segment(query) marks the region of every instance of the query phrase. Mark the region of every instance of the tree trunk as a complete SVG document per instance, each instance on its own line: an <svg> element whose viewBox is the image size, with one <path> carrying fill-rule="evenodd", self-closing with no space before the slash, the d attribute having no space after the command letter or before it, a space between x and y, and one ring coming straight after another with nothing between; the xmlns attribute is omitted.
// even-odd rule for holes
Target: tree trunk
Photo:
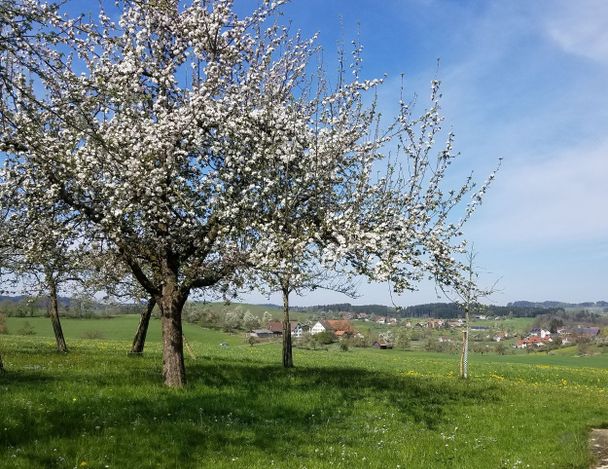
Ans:
<svg viewBox="0 0 608 469"><path fill-rule="evenodd" d="M163 297L160 303L163 346L163 373L164 381L167 386L177 388L182 387L185 383L185 371L183 347L182 325L181 320L182 307L176 299Z"/></svg>
<svg viewBox="0 0 608 469"><path fill-rule="evenodd" d="M177 268L168 262L164 267L164 280L161 297L157 299L161 313L161 319L163 346L163 375L165 385L170 387L179 388L184 386L186 377L185 372L183 344L182 323L181 317L184 304L188 295L179 291L178 284Z"/></svg>
<svg viewBox="0 0 608 469"><path fill-rule="evenodd" d="M292 368L293 366L292 342L291 333L290 321L289 314L289 290L285 288L283 290L283 309L284 313L283 324L283 346L282 350L283 366L286 368Z"/></svg>
<svg viewBox="0 0 608 469"><path fill-rule="evenodd" d="M142 311L139 323L136 334L133 341L132 348L130 352L132 354L142 354L144 350L145 343L150 319L154 308L156 304L156 298L152 297L148 300L146 310Z"/></svg>
<svg viewBox="0 0 608 469"><path fill-rule="evenodd" d="M47 281L49 289L49 298L50 302L49 307L49 313L56 341L58 352L64 353L68 351L59 317L58 299L57 290L57 285L55 281L51 276L47 276Z"/></svg>
<svg viewBox="0 0 608 469"><path fill-rule="evenodd" d="M460 369L460 377L464 379L468 379L468 356L469 334L469 308L468 303L465 307L465 323L466 321L465 331L463 331L463 340L461 356Z"/></svg>

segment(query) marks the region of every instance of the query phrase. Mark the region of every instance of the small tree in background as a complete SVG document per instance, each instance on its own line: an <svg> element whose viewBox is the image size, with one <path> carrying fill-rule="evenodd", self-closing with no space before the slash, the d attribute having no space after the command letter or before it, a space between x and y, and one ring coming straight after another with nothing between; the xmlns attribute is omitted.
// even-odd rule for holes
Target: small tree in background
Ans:
<svg viewBox="0 0 608 469"><path fill-rule="evenodd" d="M465 328L463 332L459 372L461 378L468 379L468 359L470 332L470 314L481 309L479 300L489 296L496 292L496 281L489 289L483 289L478 286L477 281L479 275L475 268L475 259L477 255L473 248L467 254L467 263L465 267L466 276L466 280L457 284L452 293L457 296L457 301L453 300L446 292L446 296L454 302L461 305L465 313ZM476 351L486 351L482 347L477 347Z"/></svg>
<svg viewBox="0 0 608 469"><path fill-rule="evenodd" d="M273 320L273 317L271 313L265 310L262 316L262 324L265 328L269 322Z"/></svg>
<svg viewBox="0 0 608 469"><path fill-rule="evenodd" d="M225 313L224 319L223 324L224 322L224 330L228 331L232 331L238 329L242 326L243 314L236 310L232 310Z"/></svg>
<svg viewBox="0 0 608 469"><path fill-rule="evenodd" d="M501 342L498 342L495 346L495 352L500 355L505 355L507 351L507 348L505 344Z"/></svg>
<svg viewBox="0 0 608 469"><path fill-rule="evenodd" d="M59 305L59 295L62 288L69 286L72 291L77 283L82 283L86 274L86 266L83 261L82 250L75 237L77 232L71 225L73 221L64 218L51 208L39 207L36 211L21 204L20 191L4 193L0 201L7 210L0 236L0 241L10 253L7 264L12 276L12 281L22 291L27 291L40 296L48 296L47 309L56 341L57 351L62 352L68 351L60 320Z"/></svg>
<svg viewBox="0 0 608 469"><path fill-rule="evenodd" d="M403 350L407 350L410 346L411 339L410 332L404 328L400 328L395 335L394 345L399 349Z"/></svg>
<svg viewBox="0 0 608 469"><path fill-rule="evenodd" d="M260 319L249 311L248 309L244 314L243 319L243 324L246 330L248 331L259 328L260 326Z"/></svg>

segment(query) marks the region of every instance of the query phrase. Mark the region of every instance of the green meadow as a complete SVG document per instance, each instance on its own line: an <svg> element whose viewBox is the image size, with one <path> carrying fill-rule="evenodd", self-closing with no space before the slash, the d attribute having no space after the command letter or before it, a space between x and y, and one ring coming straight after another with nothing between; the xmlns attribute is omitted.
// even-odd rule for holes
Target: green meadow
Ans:
<svg viewBox="0 0 608 469"><path fill-rule="evenodd" d="M285 370L280 366L280 343L248 345L242 337L187 324L183 325L192 353L187 355L188 387L175 391L162 386L159 323L153 320L145 354L139 358L127 355L138 317L125 316L108 319L65 319L63 323L70 352L64 355L56 353L48 318L8 318L9 335L0 335L0 351L8 372L0 377L0 467L15 468L478 468L588 468L592 462L587 440L590 427L608 427L608 353L583 358L570 354L470 355L471 379L464 381L457 377L458 355L390 350L360 349L295 350L295 369ZM27 320L35 335L16 335Z"/></svg>

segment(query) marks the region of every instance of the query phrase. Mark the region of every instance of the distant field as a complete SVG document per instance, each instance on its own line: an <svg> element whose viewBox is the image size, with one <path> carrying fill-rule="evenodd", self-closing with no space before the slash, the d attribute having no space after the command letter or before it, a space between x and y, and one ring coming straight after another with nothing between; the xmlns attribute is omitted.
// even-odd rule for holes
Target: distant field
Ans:
<svg viewBox="0 0 608 469"><path fill-rule="evenodd" d="M188 386L179 392L162 387L160 375L161 362L158 321L152 321L150 340L144 357L126 356L137 317L121 317L108 320L64 320L70 353L64 356L54 352L52 335L42 319L9 318L9 329L16 330L27 319L38 334L34 336L0 336L0 349L9 373L0 377L0 467L13 468L176 468L485 468L588 468L591 462L587 446L588 429L593 426L608 426L608 354L580 358L570 355L521 354L517 355L472 354L470 381L457 379L458 355L366 349L295 350L295 370L280 368L280 344L245 345L243 338L186 324L184 329L197 359L187 358ZM105 334L103 341L78 338L91 329Z"/></svg>
<svg viewBox="0 0 608 469"><path fill-rule="evenodd" d="M236 311L243 314L248 311L261 319L264 313L267 312L272 315L273 319L282 319L283 315L283 311L282 308L275 305L259 305L239 303L233 303L227 304L219 302L202 304L200 303L187 304L187 309L195 311L211 311L216 313L222 318L227 312ZM316 314L309 312L291 311L290 314L291 319L301 321L306 321L311 319Z"/></svg>
<svg viewBox="0 0 608 469"><path fill-rule="evenodd" d="M103 339L131 341L136 331L139 319L138 315L123 315L111 318L89 319L80 319L62 318L61 322L68 345L71 340L99 336ZM227 341L231 343L244 343L244 338L242 334L233 335L214 330L204 329L184 322L184 333L188 341L207 340L212 340L218 343ZM10 335L17 334L22 330L26 323L30 324L36 336L53 338L53 330L49 319L44 317L24 318L7 317L7 324ZM148 335L148 341L153 343L161 341L160 320L152 319L149 326Z"/></svg>
<svg viewBox="0 0 608 469"><path fill-rule="evenodd" d="M493 319L479 320L475 320L471 322L474 325L486 326L496 330L504 330L525 331L529 331L536 318L506 318L497 320Z"/></svg>

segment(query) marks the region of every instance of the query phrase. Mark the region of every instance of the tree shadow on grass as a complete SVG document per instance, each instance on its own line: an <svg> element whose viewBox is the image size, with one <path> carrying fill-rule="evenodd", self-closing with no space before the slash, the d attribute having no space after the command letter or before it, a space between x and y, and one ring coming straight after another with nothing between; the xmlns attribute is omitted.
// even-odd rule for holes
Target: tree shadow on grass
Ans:
<svg viewBox="0 0 608 469"><path fill-rule="evenodd" d="M71 451L78 455L86 442L87 448L106 445L115 453L125 452L143 461L152 459L161 465L164 457L178 461L186 467L212 453L237 454L253 449L273 457L312 444L337 444L360 437L357 427L380 417L388 409L403 425L415 425L432 430L441 425L452 409L500 401L498 388L484 384L473 385L457 380L442 380L346 367L302 367L286 370L281 367L218 359L199 361L189 366L189 386L184 390L171 390L160 386L157 372L126 373L109 369L107 373L86 375L86 385L72 387L81 392L76 399L54 394L58 387L48 375L18 373L0 378L0 384L10 391L21 393L25 387L35 387L40 400L33 405L12 401L10 431L0 432L0 448L13 447L30 448L30 461L53 468L53 460L36 454L35 445L52 440L71 441Z"/></svg>
<svg viewBox="0 0 608 469"><path fill-rule="evenodd" d="M500 398L497 386L477 385L455 379L446 387L446 382L424 377L401 376L397 374L349 367L303 367L286 370L278 366L253 366L231 362L217 363L217 358L214 364L198 364L189 367L191 383L213 387L220 389L224 386L236 386L243 392L258 396L261 389L272 393L282 389L286 393L297 391L304 395L321 389L328 402L332 403L328 410L339 408L343 412L350 412L351 404L368 398L395 407L401 419L422 424L432 430L443 420L443 410L451 405L463 406L491 402L498 402ZM332 407L335 403L338 407Z"/></svg>
<svg viewBox="0 0 608 469"><path fill-rule="evenodd" d="M0 374L0 394L8 392L9 387L13 392L20 388L30 388L33 386L44 386L51 382L56 381L56 378L48 374L42 373L40 371L26 371L20 370L16 371L9 369L8 370ZM36 370L36 368L32 366L32 370ZM8 396L4 395L4 399Z"/></svg>

